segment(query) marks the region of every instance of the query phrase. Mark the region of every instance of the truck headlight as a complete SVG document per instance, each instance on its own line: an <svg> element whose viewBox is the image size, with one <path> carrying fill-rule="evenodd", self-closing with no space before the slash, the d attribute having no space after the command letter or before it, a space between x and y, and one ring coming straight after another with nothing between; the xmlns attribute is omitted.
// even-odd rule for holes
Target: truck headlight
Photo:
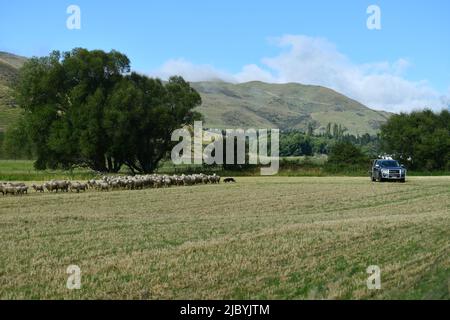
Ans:
<svg viewBox="0 0 450 320"><path fill-rule="evenodd" d="M389 172L389 170L387 169L382 169L381 172L383 174L388 174Z"/></svg>

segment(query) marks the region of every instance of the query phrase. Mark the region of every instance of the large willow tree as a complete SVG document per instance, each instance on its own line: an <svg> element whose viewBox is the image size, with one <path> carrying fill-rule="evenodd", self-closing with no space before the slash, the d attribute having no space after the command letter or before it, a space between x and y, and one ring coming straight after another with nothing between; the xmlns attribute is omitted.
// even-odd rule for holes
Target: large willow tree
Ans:
<svg viewBox="0 0 450 320"><path fill-rule="evenodd" d="M170 135L173 130L191 122L200 116L192 110L202 102L199 94L186 82L180 77L171 77L167 83L130 72L130 61L125 55L115 51L108 52L78 48L66 53L53 52L50 56L30 59L22 68L18 85L16 89L18 102L24 110L25 117L21 124L34 144L37 157L35 164L36 169L55 168L71 168L75 166L84 166L100 172L118 172L122 165L126 165L134 172L152 172L171 147Z"/></svg>

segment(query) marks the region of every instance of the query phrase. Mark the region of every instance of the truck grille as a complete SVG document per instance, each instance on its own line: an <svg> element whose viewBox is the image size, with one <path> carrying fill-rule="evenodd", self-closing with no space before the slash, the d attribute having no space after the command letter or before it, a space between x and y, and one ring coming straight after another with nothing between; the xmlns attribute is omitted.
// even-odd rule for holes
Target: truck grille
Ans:
<svg viewBox="0 0 450 320"><path fill-rule="evenodd" d="M401 174L400 170L396 169L392 170L389 170L389 177L392 178L400 178Z"/></svg>

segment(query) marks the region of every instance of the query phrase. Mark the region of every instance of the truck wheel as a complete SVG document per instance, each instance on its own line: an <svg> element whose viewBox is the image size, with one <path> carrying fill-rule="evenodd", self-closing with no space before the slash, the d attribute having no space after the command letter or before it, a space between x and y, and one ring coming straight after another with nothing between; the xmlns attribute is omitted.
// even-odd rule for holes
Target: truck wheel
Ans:
<svg viewBox="0 0 450 320"><path fill-rule="evenodd" d="M401 179L400 181L401 183L405 183L405 179Z"/></svg>

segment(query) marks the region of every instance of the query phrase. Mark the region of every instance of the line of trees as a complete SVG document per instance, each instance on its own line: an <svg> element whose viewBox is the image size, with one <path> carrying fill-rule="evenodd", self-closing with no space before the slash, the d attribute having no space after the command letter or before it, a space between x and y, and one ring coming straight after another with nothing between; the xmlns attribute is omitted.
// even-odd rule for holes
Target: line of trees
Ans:
<svg viewBox="0 0 450 320"><path fill-rule="evenodd" d="M323 133L317 134L307 133L297 130L288 130L280 133L280 156L284 157L295 156L311 156L315 154L329 154L336 143L344 141L351 143L361 148L364 153L371 157L375 157L380 151L380 144L379 137L366 134L359 136L348 134L343 134L343 131L335 136L331 134ZM335 126L339 129L339 125Z"/></svg>
<svg viewBox="0 0 450 320"><path fill-rule="evenodd" d="M391 155L412 169L429 170L450 170L450 113L447 109L437 113L428 110L412 112L408 114L404 113L397 115L392 115L386 124L381 127L381 132L382 150L387 154Z"/></svg>
<svg viewBox="0 0 450 320"><path fill-rule="evenodd" d="M450 113L447 109L437 113L427 109L420 111L416 111L409 113L403 113L391 116L387 122L382 126L373 156L380 155L390 156L404 164L410 169L416 170L435 171L446 171L450 170ZM333 146L329 156L327 166L329 167L340 168L347 166L359 166L363 167L365 163L368 163L370 153L365 152L357 145L358 139L364 147L371 139L363 136L354 141L354 137L347 135L345 139L342 139Z"/></svg>
<svg viewBox="0 0 450 320"><path fill-rule="evenodd" d="M24 144L24 140L30 140L36 160L35 165L36 169L57 168L69 169L76 166L84 166L100 172L118 172L124 164L133 172L145 173L152 172L172 147L171 132L202 117L192 109L201 104L201 97L189 84L180 77L172 77L165 83L158 79L153 79L130 71L130 61L125 55L116 51L106 52L99 50L90 51L82 48L78 48L68 52L62 53L56 51L46 57L30 59L21 69L19 81L16 90L18 103L24 111L24 116L20 122L8 132L5 144Z"/></svg>
<svg viewBox="0 0 450 320"><path fill-rule="evenodd" d="M415 170L435 171L439 170L444 171L450 170L450 113L447 109L437 113L427 109L420 111L392 115L389 119L381 128L380 134L376 136L365 135L359 136L348 134L343 134L338 125L328 125L325 133L316 135L295 131L284 132L281 136L280 147L280 156L298 156L303 155L307 156L317 153L329 155L328 166L339 168L348 165L353 166L357 165L362 166L371 158L375 158L383 155L392 157L398 160L409 168Z"/></svg>

